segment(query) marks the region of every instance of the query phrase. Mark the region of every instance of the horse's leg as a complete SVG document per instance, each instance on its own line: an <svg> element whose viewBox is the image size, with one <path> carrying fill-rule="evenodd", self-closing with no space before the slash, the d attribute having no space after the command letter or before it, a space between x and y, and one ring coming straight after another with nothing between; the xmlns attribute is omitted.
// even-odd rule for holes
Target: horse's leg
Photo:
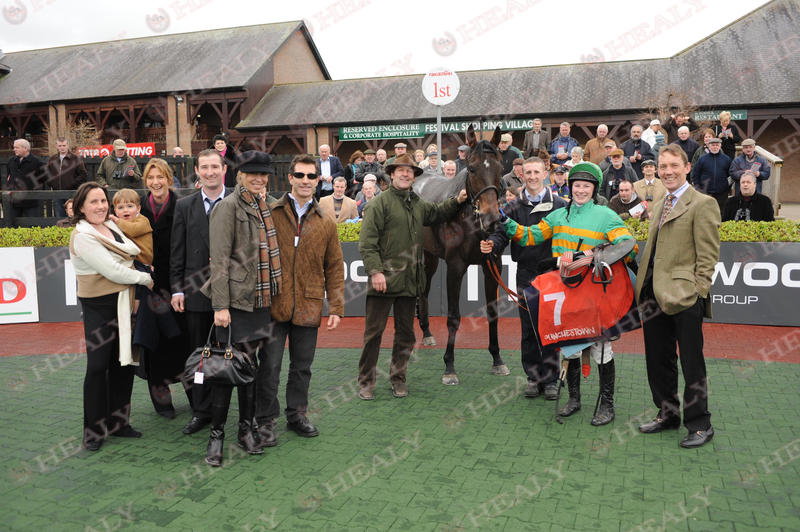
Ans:
<svg viewBox="0 0 800 532"><path fill-rule="evenodd" d="M418 308L417 306L419 324L423 334L422 346L435 346L436 342L429 325L429 301L428 299L431 287L431 280L437 270L439 261L439 258L425 251L424 256L424 262L426 274L426 285L424 293L418 299Z"/></svg>
<svg viewBox="0 0 800 532"><path fill-rule="evenodd" d="M503 361L499 354L498 331L498 284L489 271L488 267L484 263L483 267L484 281L484 287L486 306L486 313L489 326L489 344L488 348L493 359L492 368L492 373L496 375L509 375L510 371ZM497 260L498 271L502 271L500 267L500 260Z"/></svg>
<svg viewBox="0 0 800 532"><path fill-rule="evenodd" d="M448 314L447 320L448 336L447 346L443 357L445 364L445 372L442 378L443 384L454 385L459 384L459 382L454 365L454 346L457 332L460 325L460 310L459 306L460 292L463 277L466 271L466 265L454 262L447 265L447 292Z"/></svg>

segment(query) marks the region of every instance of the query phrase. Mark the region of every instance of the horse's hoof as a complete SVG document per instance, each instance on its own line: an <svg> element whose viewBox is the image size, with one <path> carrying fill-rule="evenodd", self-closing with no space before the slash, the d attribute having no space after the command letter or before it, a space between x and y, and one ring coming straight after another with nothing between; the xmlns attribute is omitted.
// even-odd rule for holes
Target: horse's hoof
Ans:
<svg viewBox="0 0 800 532"><path fill-rule="evenodd" d="M434 337L432 336L426 336L428 337L423 337L423 338L422 342L423 346L436 346L436 341Z"/></svg>
<svg viewBox="0 0 800 532"><path fill-rule="evenodd" d="M506 376L510 375L510 371L506 364L501 364L499 365L493 365L492 368L492 374L500 376Z"/></svg>
<svg viewBox="0 0 800 532"><path fill-rule="evenodd" d="M442 377L442 384L447 385L457 385L459 384L459 380L457 374L453 373L451 374L444 374Z"/></svg>

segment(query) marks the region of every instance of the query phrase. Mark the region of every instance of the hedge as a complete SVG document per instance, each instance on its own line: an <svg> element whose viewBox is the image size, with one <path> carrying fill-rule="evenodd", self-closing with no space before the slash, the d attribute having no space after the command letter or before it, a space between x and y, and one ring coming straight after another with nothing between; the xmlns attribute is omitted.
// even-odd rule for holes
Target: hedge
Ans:
<svg viewBox="0 0 800 532"><path fill-rule="evenodd" d="M788 220L781 220L773 222L723 222L720 228L721 241L726 242L800 242L800 222ZM62 228L53 226L44 228L35 227L31 228L0 228L0 247L66 247L69 243L69 238L72 228ZM339 224L337 228L340 242L357 242L360 234L361 222ZM648 223L637 220L626 220L627 225L636 239L642 241L647 240Z"/></svg>

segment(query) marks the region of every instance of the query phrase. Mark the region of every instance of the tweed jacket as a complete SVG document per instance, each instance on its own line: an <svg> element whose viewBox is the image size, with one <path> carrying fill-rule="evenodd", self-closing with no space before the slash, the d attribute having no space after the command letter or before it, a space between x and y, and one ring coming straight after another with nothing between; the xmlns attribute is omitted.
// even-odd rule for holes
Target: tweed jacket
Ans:
<svg viewBox="0 0 800 532"><path fill-rule="evenodd" d="M281 259L282 281L281 293L272 297L271 316L273 320L284 322L290 321L296 325L307 327L318 327L321 322L324 298L327 294L330 314L344 316L344 275L343 256L335 223L322 213L318 204L315 200L299 226L289 193L270 205L277 235Z"/></svg>
<svg viewBox="0 0 800 532"><path fill-rule="evenodd" d="M719 233L720 213L715 199L696 190L690 186L681 196L659 230L658 224L664 207L664 202L655 206L647 242L640 261L635 290L637 302L642 306L641 294L644 283L650 272L650 259L655 246L656 250L652 268L653 291L657 302L662 311L669 315L674 315L693 306L698 297L706 299L705 317L711 318L711 301L709 294L713 274L719 257L720 241Z"/></svg>

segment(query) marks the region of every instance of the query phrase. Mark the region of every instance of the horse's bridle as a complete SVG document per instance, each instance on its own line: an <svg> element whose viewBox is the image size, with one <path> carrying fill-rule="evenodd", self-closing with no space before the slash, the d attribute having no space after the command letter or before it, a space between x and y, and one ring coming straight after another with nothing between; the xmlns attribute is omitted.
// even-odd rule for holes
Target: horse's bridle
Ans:
<svg viewBox="0 0 800 532"><path fill-rule="evenodd" d="M488 233L484 227L480 213L479 207L477 203L481 195L490 190L494 190L499 200L499 191L497 187L493 185L489 185L481 189L475 194L472 193L470 183L470 175L474 171L468 167L468 171L465 177L465 187L467 194L467 198L473 209L473 216L477 218L480 230Z"/></svg>

